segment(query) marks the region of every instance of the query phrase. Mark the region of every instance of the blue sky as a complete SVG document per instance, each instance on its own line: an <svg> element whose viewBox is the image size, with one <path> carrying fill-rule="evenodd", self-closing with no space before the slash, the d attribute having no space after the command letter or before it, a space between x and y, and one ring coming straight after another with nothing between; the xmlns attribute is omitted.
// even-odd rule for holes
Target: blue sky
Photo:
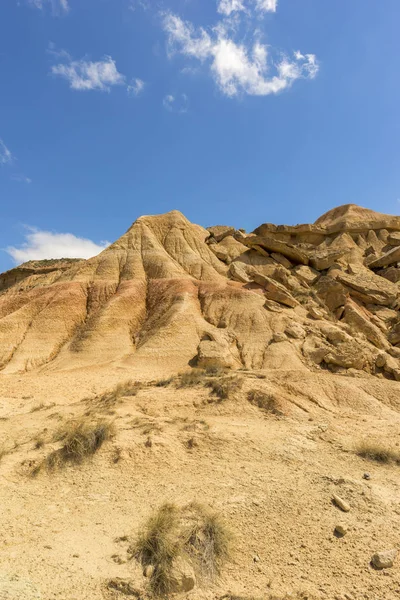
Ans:
<svg viewBox="0 0 400 600"><path fill-rule="evenodd" d="M400 39L398 32L400 5L398 0L233 0L4 0L0 4L0 201L0 272L29 258L77 254L87 256L97 252L103 242L116 240L138 216L179 209L191 220L203 225L230 224L250 230L263 222L287 223L310 222L335 205L353 202L384 212L398 214L400 193L399 145Z"/></svg>

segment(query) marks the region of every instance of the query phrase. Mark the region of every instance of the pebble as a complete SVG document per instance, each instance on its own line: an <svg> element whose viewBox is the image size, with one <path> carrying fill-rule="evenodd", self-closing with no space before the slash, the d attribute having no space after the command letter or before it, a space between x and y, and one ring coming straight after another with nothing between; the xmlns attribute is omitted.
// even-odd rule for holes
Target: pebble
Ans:
<svg viewBox="0 0 400 600"><path fill-rule="evenodd" d="M339 524L337 526L336 524L335 530L334 530L337 535L341 537L345 536L347 534L347 530L343 525Z"/></svg>
<svg viewBox="0 0 400 600"><path fill-rule="evenodd" d="M372 479L371 478L371 477L370 473L367 473L367 472L363 474L363 479L368 480Z"/></svg>
<svg viewBox="0 0 400 600"><path fill-rule="evenodd" d="M348 503L338 496L334 494L332 498L333 501L341 510L345 512L349 512L350 510L350 506Z"/></svg>
<svg viewBox="0 0 400 600"><path fill-rule="evenodd" d="M393 550L388 550L380 552L375 553L372 557L371 562L375 568L380 569L391 568L397 555L397 549L391 549Z"/></svg>

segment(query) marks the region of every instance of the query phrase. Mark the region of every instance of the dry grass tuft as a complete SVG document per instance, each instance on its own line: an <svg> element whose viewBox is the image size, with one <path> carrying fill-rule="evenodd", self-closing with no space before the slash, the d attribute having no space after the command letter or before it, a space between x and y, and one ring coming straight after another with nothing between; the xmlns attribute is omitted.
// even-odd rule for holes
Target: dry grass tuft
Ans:
<svg viewBox="0 0 400 600"><path fill-rule="evenodd" d="M356 448L356 454L359 456L368 460L377 462L383 464L388 464L392 463L400 465L400 450L390 448L384 444L377 441L366 440L361 441Z"/></svg>
<svg viewBox="0 0 400 600"><path fill-rule="evenodd" d="M0 463L4 457L8 454L9 454L9 450L6 449L4 445L1 445L0 448Z"/></svg>
<svg viewBox="0 0 400 600"><path fill-rule="evenodd" d="M154 386L157 387L166 387L170 385L174 380L176 378L172 377L169 377L169 378L158 380L154 383Z"/></svg>
<svg viewBox="0 0 400 600"><path fill-rule="evenodd" d="M69 463L79 464L96 453L103 444L103 443L111 438L114 432L114 423L103 421L92 422L82 419L70 422L60 429L55 437L55 441L62 441L62 446L48 455L41 464L34 469L33 475L37 475L44 467L47 471L53 471L62 467Z"/></svg>
<svg viewBox="0 0 400 600"><path fill-rule="evenodd" d="M177 382L177 387L179 388L194 387L200 385L204 385L207 377L206 371L201 369L193 369L189 371L180 374Z"/></svg>
<svg viewBox="0 0 400 600"><path fill-rule="evenodd" d="M152 566L153 570L150 580L151 591L154 595L166 597L173 592L173 570L175 562L179 557L189 561L198 576L213 579L220 573L220 569L224 561L229 558L230 554L231 535L221 518L216 514L209 511L201 505L193 503L181 509L173 504L164 504L155 513L151 515L144 527L140 532L136 543L129 549L129 553L139 559L143 566Z"/></svg>
<svg viewBox="0 0 400 600"><path fill-rule="evenodd" d="M263 410L272 414L279 415L283 414L278 405L276 398L272 394L253 389L248 391L247 397L248 401L252 404Z"/></svg>
<svg viewBox="0 0 400 600"><path fill-rule="evenodd" d="M207 387L211 388L211 393L216 396L220 400L229 399L235 392L239 391L243 384L243 380L239 378L232 376L234 377L224 377L213 380L207 382Z"/></svg>
<svg viewBox="0 0 400 600"><path fill-rule="evenodd" d="M131 548L130 552L137 557L144 566L151 565L154 567L150 582L152 592L158 596L165 596L170 593L173 564L181 552L181 540L177 537L176 532L179 522L179 510L174 504L164 504L159 510L152 515L139 535L136 545Z"/></svg>
<svg viewBox="0 0 400 600"><path fill-rule="evenodd" d="M113 407L121 401L123 397L132 397L136 396L142 387L142 385L140 382L130 381L118 384L114 389L105 392L93 401L88 401L93 405L100 408L107 409Z"/></svg>
<svg viewBox="0 0 400 600"><path fill-rule="evenodd" d="M232 536L223 519L216 513L210 511L200 504L194 503L187 507L188 517L190 522L189 531L189 535L185 544L185 550L192 559L197 572L202 576L213 580L220 574L220 570L224 562L229 558L230 554L232 540Z"/></svg>

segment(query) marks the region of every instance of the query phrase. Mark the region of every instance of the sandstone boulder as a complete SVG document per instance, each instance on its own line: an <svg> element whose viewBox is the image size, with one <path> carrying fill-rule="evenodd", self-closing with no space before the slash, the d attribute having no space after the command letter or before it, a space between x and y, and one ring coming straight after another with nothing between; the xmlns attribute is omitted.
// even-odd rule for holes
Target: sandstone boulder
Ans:
<svg viewBox="0 0 400 600"><path fill-rule="evenodd" d="M371 322L371 314L365 309L359 306L349 298L345 305L344 316L342 320L347 323L357 331L365 336L367 340L371 342L375 346L380 349L387 349L389 345L385 337L378 327Z"/></svg>
<svg viewBox="0 0 400 600"><path fill-rule="evenodd" d="M210 233L210 237L214 239L217 242L221 242L222 240L228 236L232 236L235 232L235 228L234 227L226 226L218 225L220 226L213 226L206 229Z"/></svg>
<svg viewBox="0 0 400 600"><path fill-rule="evenodd" d="M274 301L287 306L293 308L299 305L298 301L291 295L283 285L266 276L260 274L255 271L252 276L253 281L264 288L265 294L267 298Z"/></svg>
<svg viewBox="0 0 400 600"><path fill-rule="evenodd" d="M301 265L294 267L293 272L296 276L301 282L311 286L316 282L320 275L317 271L308 266L304 265Z"/></svg>
<svg viewBox="0 0 400 600"><path fill-rule="evenodd" d="M375 268L384 267L400 262L400 245L387 252L382 256L375 260L369 263L369 268Z"/></svg>
<svg viewBox="0 0 400 600"><path fill-rule="evenodd" d="M296 264L302 264L307 265L309 261L307 254L304 251L289 243L284 242L271 236L262 236L253 234L238 240L249 248L255 248L259 251L260 249L267 252L272 252L281 254L293 263Z"/></svg>
<svg viewBox="0 0 400 600"><path fill-rule="evenodd" d="M316 292L330 310L334 311L345 304L348 293L341 283L329 276L323 276L318 279L315 285Z"/></svg>

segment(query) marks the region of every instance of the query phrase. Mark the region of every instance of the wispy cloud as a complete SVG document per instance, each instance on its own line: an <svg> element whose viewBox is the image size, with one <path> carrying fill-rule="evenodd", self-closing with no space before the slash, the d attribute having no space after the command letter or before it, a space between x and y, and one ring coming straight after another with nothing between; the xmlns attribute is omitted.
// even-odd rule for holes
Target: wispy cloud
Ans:
<svg viewBox="0 0 400 600"><path fill-rule="evenodd" d="M182 114L187 112L189 104L187 95L183 93L177 96L170 94L166 95L163 100L163 105L165 109L171 112L180 113Z"/></svg>
<svg viewBox="0 0 400 600"><path fill-rule="evenodd" d="M129 10L133 11L134 12L135 11L139 8L146 11L150 9L150 0L129 0L129 4L128 6Z"/></svg>
<svg viewBox="0 0 400 600"><path fill-rule="evenodd" d="M288 88L298 79L312 79L318 74L319 65L315 55L298 51L287 54L275 52L261 41L257 18L257 13L275 12L277 8L277 0L220 0L216 8L223 17L211 28L194 27L192 23L184 21L177 15L170 12L164 14L163 25L168 41L168 53L171 58L177 53L207 65L212 77L223 94L232 97L241 94L264 96L278 93ZM231 13L246 12L246 17L254 26L252 39L247 36L240 37L240 15L232 20Z"/></svg>
<svg viewBox="0 0 400 600"><path fill-rule="evenodd" d="M16 182L30 184L32 183L32 179L28 177L23 174L13 174L11 177L12 180Z"/></svg>
<svg viewBox="0 0 400 600"><path fill-rule="evenodd" d="M60 63L52 67L51 71L53 75L60 76L68 81L71 89L82 91L95 90L106 91L110 91L111 87L125 84L125 76L118 72L115 61L109 56L105 56L103 60L94 62L82 59L73 61L70 57L66 63Z"/></svg>
<svg viewBox="0 0 400 600"><path fill-rule="evenodd" d="M3 141L4 140L0 139L0 165L5 165L11 163L13 160L13 156L11 152L7 147Z"/></svg>
<svg viewBox="0 0 400 600"><path fill-rule="evenodd" d="M68 0L28 0L28 3L33 7L42 11L46 6L50 6L53 14L56 16L68 13L70 9Z"/></svg>
<svg viewBox="0 0 400 600"><path fill-rule="evenodd" d="M32 227L26 227L25 242L19 247L10 246L5 250L13 259L16 264L20 264L32 260L39 260L55 258L83 258L87 259L97 255L109 245L109 242L102 242L98 244L88 239L78 237L70 233L60 233L45 231Z"/></svg>
<svg viewBox="0 0 400 600"><path fill-rule="evenodd" d="M145 82L138 78L134 78L131 82L127 87L127 91L128 95L133 96L137 96L141 93L143 92L145 86Z"/></svg>
<svg viewBox="0 0 400 600"><path fill-rule="evenodd" d="M217 11L220 13L228 16L235 12L250 12L252 8L254 8L262 13L271 12L276 12L277 8L278 0L249 0L251 1L243 0L219 0L217 6Z"/></svg>

